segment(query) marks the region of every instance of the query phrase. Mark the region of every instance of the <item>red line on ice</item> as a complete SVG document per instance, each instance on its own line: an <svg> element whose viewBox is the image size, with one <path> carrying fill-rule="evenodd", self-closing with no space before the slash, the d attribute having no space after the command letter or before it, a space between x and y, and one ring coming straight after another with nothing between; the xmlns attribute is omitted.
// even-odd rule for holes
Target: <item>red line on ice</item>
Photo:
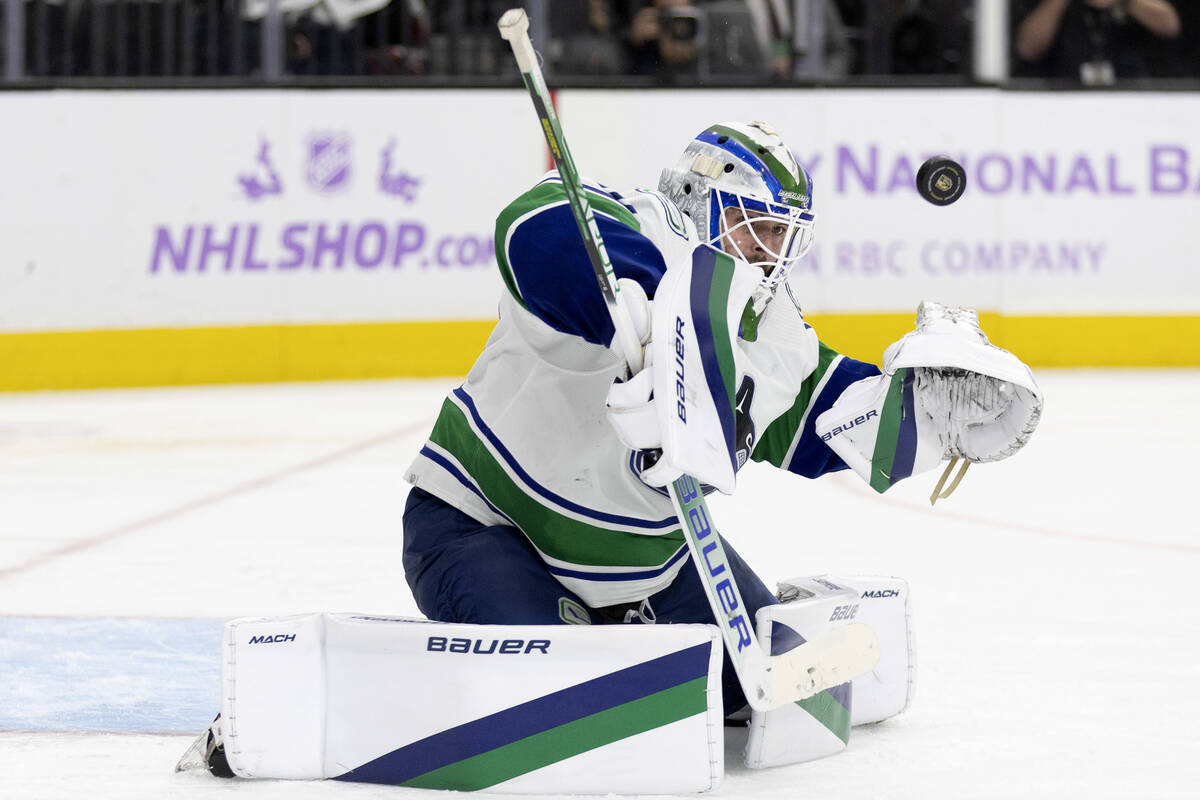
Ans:
<svg viewBox="0 0 1200 800"><path fill-rule="evenodd" d="M86 550L221 501L271 485L301 472L321 467L344 458L411 434L432 423L423 421L352 444L322 456L196 499L175 507L68 544L37 556L21 564L0 570L0 580L34 569L56 559Z"/></svg>

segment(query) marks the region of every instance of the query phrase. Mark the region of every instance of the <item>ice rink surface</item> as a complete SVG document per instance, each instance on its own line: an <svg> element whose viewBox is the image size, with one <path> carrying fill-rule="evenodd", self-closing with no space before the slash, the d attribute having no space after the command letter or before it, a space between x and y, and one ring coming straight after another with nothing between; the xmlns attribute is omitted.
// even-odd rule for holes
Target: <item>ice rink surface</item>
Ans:
<svg viewBox="0 0 1200 800"><path fill-rule="evenodd" d="M927 499L937 474L918 476L879 497L849 472L810 482L753 463L740 475L737 495L711 501L720 529L769 583L800 574L890 574L912 584L919 665L915 704L904 716L854 731L847 752L809 764L754 772L741 766L739 742L730 736L720 798L955 800L984 798L1157 800L1200 797L1200 525L1196 521L1196 455L1200 450L1200 371L1040 371L1047 407L1039 431L1027 448L1005 463L974 466L955 494L932 509ZM21 798L385 798L439 796L426 791L335 782L221 781L202 774L173 775L174 761L218 709L218 633L225 618L323 610L416 615L401 569L400 515L407 489L402 477L453 381L439 380L193 388L0 395L0 798Z"/></svg>

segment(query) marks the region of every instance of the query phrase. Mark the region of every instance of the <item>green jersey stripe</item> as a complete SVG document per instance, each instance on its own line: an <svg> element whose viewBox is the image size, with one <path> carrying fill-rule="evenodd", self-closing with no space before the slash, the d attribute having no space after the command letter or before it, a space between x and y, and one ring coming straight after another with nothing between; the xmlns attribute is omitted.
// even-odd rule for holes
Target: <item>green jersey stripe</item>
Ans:
<svg viewBox="0 0 1200 800"><path fill-rule="evenodd" d="M891 484L891 476L900 430L903 412L903 386L908 370L900 369L892 376L880 415L879 424L872 461L870 486L878 492L883 493Z"/></svg>
<svg viewBox="0 0 1200 800"><path fill-rule="evenodd" d="M821 392L842 356L823 344L818 343L818 365L804 381L792 407L769 425L757 443L751 457L757 461L764 461L784 469L794 450L807 419L812 403Z"/></svg>
<svg viewBox="0 0 1200 800"><path fill-rule="evenodd" d="M648 535L595 526L570 517L543 504L543 500L531 496L496 457L471 426L464 411L447 397L429 440L446 451L464 468L488 501L516 524L544 556L570 564L591 567L623 567L638 568L659 567L666 563L683 544L683 532L677 528L661 535Z"/></svg>

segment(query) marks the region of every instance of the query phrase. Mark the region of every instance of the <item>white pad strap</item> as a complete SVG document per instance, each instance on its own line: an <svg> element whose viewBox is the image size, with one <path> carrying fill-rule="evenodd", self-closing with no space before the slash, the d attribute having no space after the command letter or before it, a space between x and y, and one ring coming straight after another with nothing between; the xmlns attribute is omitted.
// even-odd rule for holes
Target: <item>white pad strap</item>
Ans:
<svg viewBox="0 0 1200 800"><path fill-rule="evenodd" d="M724 770L720 685L722 648L718 629L712 625L628 626L508 626L464 625L341 614L315 614L283 618L234 620L225 626L222 680L226 756L239 777L308 779L331 778L427 788L546 794L678 794L716 788Z"/></svg>

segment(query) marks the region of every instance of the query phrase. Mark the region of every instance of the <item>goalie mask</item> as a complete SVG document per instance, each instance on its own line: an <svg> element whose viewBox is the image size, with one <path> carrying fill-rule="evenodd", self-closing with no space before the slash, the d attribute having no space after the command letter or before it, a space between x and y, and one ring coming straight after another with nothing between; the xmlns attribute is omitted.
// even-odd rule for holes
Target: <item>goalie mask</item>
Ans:
<svg viewBox="0 0 1200 800"><path fill-rule="evenodd" d="M760 313L795 263L807 252L813 241L812 183L808 172L800 166L774 129L764 122L714 124L691 141L674 167L663 170L658 189L691 218L704 241L763 270L764 275L761 288L755 294L754 310Z"/></svg>

